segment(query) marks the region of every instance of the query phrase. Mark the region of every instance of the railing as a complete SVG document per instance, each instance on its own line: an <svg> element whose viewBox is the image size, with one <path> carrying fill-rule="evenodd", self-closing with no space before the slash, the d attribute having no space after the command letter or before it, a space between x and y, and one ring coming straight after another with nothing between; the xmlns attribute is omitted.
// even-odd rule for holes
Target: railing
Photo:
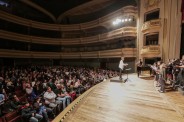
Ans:
<svg viewBox="0 0 184 122"><path fill-rule="evenodd" d="M156 19L154 20L148 21L143 24L142 28L142 32L146 32L150 30L156 29L157 31L161 26L161 19Z"/></svg>
<svg viewBox="0 0 184 122"><path fill-rule="evenodd" d="M41 58L58 59L72 59L89 58L109 58L118 57L122 56L123 53L124 57L135 57L136 55L136 48L120 48L122 49L106 50L102 51L84 52L40 52L26 51L10 50L4 49L0 49L0 57L5 57L22 58Z"/></svg>
<svg viewBox="0 0 184 122"><path fill-rule="evenodd" d="M63 45L70 45L83 44L92 43L101 42L112 39L128 36L131 36L136 37L136 33L137 33L136 27L124 27L107 33L101 34L95 36L80 38L65 39L57 38L50 38L42 37L32 36L21 34L16 33L2 30L0 30L0 38L13 40L18 41L27 42L43 44Z"/></svg>
<svg viewBox="0 0 184 122"><path fill-rule="evenodd" d="M79 103L87 96L90 92L101 84L105 83L103 82L100 83L94 86L85 92L76 99L68 106L64 109L65 110L61 112L52 122L63 122L66 117L71 113L69 112L72 112Z"/></svg>
<svg viewBox="0 0 184 122"><path fill-rule="evenodd" d="M150 55L153 54L160 54L160 45L147 45L149 46L144 46L141 50L141 55L150 54Z"/></svg>
<svg viewBox="0 0 184 122"><path fill-rule="evenodd" d="M40 22L35 21L27 19L13 15L3 11L0 11L0 18L7 21L22 25L29 27L37 28L42 29L48 30L65 31L81 30L84 29L92 28L103 25L105 23L112 22L112 19L117 18L115 17L130 15L136 16L137 12L137 8L133 6L127 6L118 10L107 15L96 20L84 23L76 24L67 25L55 24L51 24Z"/></svg>

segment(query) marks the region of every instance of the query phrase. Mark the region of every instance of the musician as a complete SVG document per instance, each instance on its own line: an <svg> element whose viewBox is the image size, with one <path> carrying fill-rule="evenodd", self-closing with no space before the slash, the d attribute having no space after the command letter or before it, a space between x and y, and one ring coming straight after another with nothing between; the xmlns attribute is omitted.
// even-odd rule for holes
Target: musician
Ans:
<svg viewBox="0 0 184 122"><path fill-rule="evenodd" d="M125 65L126 66L129 64L124 63L124 57L121 57L121 59L119 63L120 74L119 79L122 80L122 73Z"/></svg>
<svg viewBox="0 0 184 122"><path fill-rule="evenodd" d="M137 67L137 72L138 78L141 73L141 71L143 64L143 63L141 59L136 63Z"/></svg>
<svg viewBox="0 0 184 122"><path fill-rule="evenodd" d="M165 65L163 62L159 61L157 63L158 67L158 70L155 72L158 74L159 78L158 80L160 84L160 88L159 92L163 93L164 91L165 93L165 84L164 75L165 69L164 71Z"/></svg>

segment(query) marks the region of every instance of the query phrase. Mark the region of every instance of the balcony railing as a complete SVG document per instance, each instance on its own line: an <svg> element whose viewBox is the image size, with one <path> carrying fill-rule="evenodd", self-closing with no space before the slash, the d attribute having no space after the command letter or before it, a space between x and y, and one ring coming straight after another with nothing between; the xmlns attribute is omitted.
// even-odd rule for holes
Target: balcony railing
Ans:
<svg viewBox="0 0 184 122"><path fill-rule="evenodd" d="M111 23L113 19L123 15L131 15L136 16L137 12L137 8L133 6L127 6L118 10L107 15L96 20L84 23L76 24L67 25L55 24L51 24L40 22L35 21L27 19L13 15L3 11L0 11L0 18L7 21L15 23L20 25L24 25L24 26L36 28L49 30L64 31L82 30L83 29L93 28L98 26L102 26L105 23Z"/></svg>
<svg viewBox="0 0 184 122"><path fill-rule="evenodd" d="M155 19L157 20L153 20L145 22L142 27L142 32L149 32L151 30L159 30L161 26L161 19Z"/></svg>
<svg viewBox="0 0 184 122"><path fill-rule="evenodd" d="M123 49L106 50L102 51L84 52L71 52L73 53L67 52L69 53L63 52L40 52L26 51L10 50L4 49L0 49L0 57L6 57L23 58L42 58L59 59L72 59L89 58L108 58L119 57L123 55L125 56L123 57L135 57L136 55L136 48L121 48Z"/></svg>
<svg viewBox="0 0 184 122"><path fill-rule="evenodd" d="M156 55L160 54L160 45L150 45L146 46L142 46L144 47L141 49L141 55L150 55L148 56Z"/></svg>
<svg viewBox="0 0 184 122"><path fill-rule="evenodd" d="M136 27L124 27L107 33L101 34L95 36L80 38L65 39L57 38L51 38L41 37L25 35L12 32L1 30L0 31L0 38L13 40L18 41L34 43L44 44L61 45L70 45L83 44L92 43L103 42L107 40L123 37L128 36L136 37L136 33L137 33Z"/></svg>

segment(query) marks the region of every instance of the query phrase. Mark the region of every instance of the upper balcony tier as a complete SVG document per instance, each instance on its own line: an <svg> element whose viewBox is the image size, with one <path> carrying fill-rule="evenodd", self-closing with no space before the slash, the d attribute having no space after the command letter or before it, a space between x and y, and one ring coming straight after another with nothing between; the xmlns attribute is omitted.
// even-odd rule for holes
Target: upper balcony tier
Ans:
<svg viewBox="0 0 184 122"><path fill-rule="evenodd" d="M136 48L121 48L123 49L106 50L102 51L84 52L72 52L68 53L58 52L38 52L26 51L10 50L4 49L0 49L0 57L6 57L23 58L38 58L61 59L72 59L89 58L109 58L122 57L120 56L124 55L124 57L136 57Z"/></svg>
<svg viewBox="0 0 184 122"><path fill-rule="evenodd" d="M64 31L82 30L92 28L99 26L105 26L111 24L114 19L115 18L125 16L137 16L137 8L133 6L127 6L118 10L107 15L96 20L84 23L76 24L67 25L55 24L51 24L45 23L34 21L27 19L16 16L3 11L0 11L0 15L1 19L25 26L30 27L41 29L49 30Z"/></svg>
<svg viewBox="0 0 184 122"><path fill-rule="evenodd" d="M0 30L0 38L12 40L26 42L41 44L45 44L60 45L78 45L83 44L96 43L103 42L109 40L115 39L117 38L129 36L136 37L137 32L136 27L125 27L118 29L107 33L101 34L95 36L80 38L65 39L59 38L49 38L33 36L26 35L20 34L15 33L2 30Z"/></svg>
<svg viewBox="0 0 184 122"><path fill-rule="evenodd" d="M154 32L152 31L156 32L154 31L159 31L160 27L161 28L162 25L161 22L162 24L161 19L156 19L154 20L147 21L143 24L142 28L142 32L145 33Z"/></svg>

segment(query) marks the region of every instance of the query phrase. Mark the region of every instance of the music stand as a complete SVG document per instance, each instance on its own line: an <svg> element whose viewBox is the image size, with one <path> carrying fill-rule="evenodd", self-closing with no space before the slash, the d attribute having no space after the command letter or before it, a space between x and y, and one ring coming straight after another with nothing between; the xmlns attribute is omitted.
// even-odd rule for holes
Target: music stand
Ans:
<svg viewBox="0 0 184 122"><path fill-rule="evenodd" d="M128 81L128 71L132 70L130 69L132 68L129 68L125 69L127 74L127 78L123 81L126 82Z"/></svg>

